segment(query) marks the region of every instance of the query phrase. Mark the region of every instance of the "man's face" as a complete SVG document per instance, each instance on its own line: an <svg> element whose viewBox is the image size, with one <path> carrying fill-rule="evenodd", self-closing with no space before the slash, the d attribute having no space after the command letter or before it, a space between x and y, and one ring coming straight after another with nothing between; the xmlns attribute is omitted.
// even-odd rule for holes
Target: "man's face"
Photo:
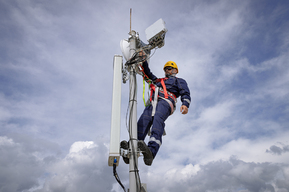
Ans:
<svg viewBox="0 0 289 192"><path fill-rule="evenodd" d="M177 69L174 68L169 66L170 67L165 67L164 72L165 70L165 75L168 76L173 75L171 74L176 74L177 73Z"/></svg>

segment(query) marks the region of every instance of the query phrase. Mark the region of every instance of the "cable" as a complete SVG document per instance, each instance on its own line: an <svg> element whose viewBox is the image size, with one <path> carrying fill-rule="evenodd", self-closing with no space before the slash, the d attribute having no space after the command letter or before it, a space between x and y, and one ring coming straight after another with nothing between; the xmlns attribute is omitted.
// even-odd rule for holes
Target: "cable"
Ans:
<svg viewBox="0 0 289 192"><path fill-rule="evenodd" d="M154 48L154 50L153 54L148 57L146 55L143 59L143 57L138 57L139 53L139 52L144 51L147 49L150 50L150 48L147 48L147 46L143 47L141 47L143 48L138 51L135 51L131 58L124 64L127 65L131 65L139 62L143 62L151 58L155 53L158 48L156 48L158 47Z"/></svg>
<svg viewBox="0 0 289 192"><path fill-rule="evenodd" d="M137 163L137 154L134 154L137 148L137 146L134 146L134 142L131 141L136 139L137 138L133 138L131 132L132 134L132 123L133 119L132 118L133 112L132 108L133 109L136 102L134 100L130 100L127 110L126 119L127 124L126 122L127 129L129 133L129 143L131 144L132 154L133 152L132 156L134 159L134 169L133 171L135 172L136 184L137 191L141 191L141 182L138 167L136 161ZM136 96L136 89L132 90L132 84L130 84L130 94L133 90L132 97L132 98L129 99L134 99ZM135 74L132 75L134 79L130 80L136 82L136 73L135 70L131 71L131 73L135 73ZM129 118L128 116L129 114Z"/></svg>
<svg viewBox="0 0 289 192"><path fill-rule="evenodd" d="M134 159L134 169L136 181L136 186L138 191L142 190L141 189L141 182L139 174L138 167L136 161L137 163L137 154L132 154ZM132 133L132 123L133 119L132 118L133 112L132 108L133 110L135 103L133 100L132 103L130 106L129 124L129 131L130 141L135 139L136 138L132 138L131 131ZM134 144L133 142L129 142L133 145L131 146L132 150L132 153L136 153L135 152L137 148ZM136 91L131 89L133 88L131 86L130 88L130 92L133 91L132 99L133 97L134 99L136 95ZM134 82L136 82L136 76L134 73L133 78L134 76ZM135 71L132 72L135 73Z"/></svg>
<svg viewBox="0 0 289 192"><path fill-rule="evenodd" d="M124 191L125 192L126 192L125 188L121 182L119 177L116 171L116 164L113 164L113 174L115 177L117 181L123 189Z"/></svg>

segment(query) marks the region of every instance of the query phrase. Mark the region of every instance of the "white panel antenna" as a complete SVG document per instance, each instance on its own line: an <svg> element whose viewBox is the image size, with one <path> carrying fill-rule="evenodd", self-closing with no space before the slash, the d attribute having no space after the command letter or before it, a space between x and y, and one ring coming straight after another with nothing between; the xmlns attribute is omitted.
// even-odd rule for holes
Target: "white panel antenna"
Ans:
<svg viewBox="0 0 289 192"><path fill-rule="evenodd" d="M165 26L165 22L161 19L160 19L155 22L155 23L150 26L145 30L146 36L147 39L149 43L152 47L153 48L157 46L160 48L163 46L164 46L164 41L165 35L167 31L166 27Z"/></svg>
<svg viewBox="0 0 289 192"><path fill-rule="evenodd" d="M121 94L122 74L122 64L123 60L122 56L118 55L114 55L114 64L113 69L114 67L113 84L113 89L112 106L111 127L111 131L110 148L109 152L108 165L112 167L114 163L118 166L120 155L120 131L121 111Z"/></svg>

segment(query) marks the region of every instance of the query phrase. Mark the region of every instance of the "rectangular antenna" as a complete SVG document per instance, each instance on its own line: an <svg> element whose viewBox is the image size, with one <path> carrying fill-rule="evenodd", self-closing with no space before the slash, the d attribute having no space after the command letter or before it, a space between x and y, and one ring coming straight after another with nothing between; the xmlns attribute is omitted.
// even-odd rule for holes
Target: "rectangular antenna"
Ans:
<svg viewBox="0 0 289 192"><path fill-rule="evenodd" d="M108 164L109 166L113 166L115 163L118 167L120 155L120 131L121 111L121 92L122 72L122 56L118 55L114 55L114 63L113 69L114 73L113 80L113 89L112 106L111 127L111 135L109 155Z"/></svg>

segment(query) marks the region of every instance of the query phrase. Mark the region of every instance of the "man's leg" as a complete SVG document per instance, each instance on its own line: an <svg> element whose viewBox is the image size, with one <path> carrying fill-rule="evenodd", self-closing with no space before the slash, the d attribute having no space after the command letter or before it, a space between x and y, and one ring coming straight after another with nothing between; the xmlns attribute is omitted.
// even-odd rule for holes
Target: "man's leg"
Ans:
<svg viewBox="0 0 289 192"><path fill-rule="evenodd" d="M169 117L171 113L171 109L167 101L160 99L157 106L155 115L154 115L151 132L150 140L148 144L148 146L152 153L153 157L155 157L162 143L162 136L164 131L165 125L165 120Z"/></svg>
<svg viewBox="0 0 289 192"><path fill-rule="evenodd" d="M137 125L138 133L138 140L144 140L152 124L152 119L151 114L152 110L151 106L149 106L145 108L141 116L138 121ZM129 150L129 142L125 141L123 141L120 143L120 147L127 150L128 148ZM129 158L127 157L123 157L124 162L127 164L129 164Z"/></svg>
<svg viewBox="0 0 289 192"><path fill-rule="evenodd" d="M152 107L151 105L147 107L144 110L137 123L138 135L138 140L144 140L152 124L152 119L153 119L151 115L152 113Z"/></svg>
<svg viewBox="0 0 289 192"><path fill-rule="evenodd" d="M152 124L153 118L151 115L152 115L152 105L146 107L143 113L139 119L137 124L138 130L138 147L141 151L144 156L144 158L143 158L146 165L150 166L152 163L153 158L152 154L150 150L145 143L144 140Z"/></svg>

